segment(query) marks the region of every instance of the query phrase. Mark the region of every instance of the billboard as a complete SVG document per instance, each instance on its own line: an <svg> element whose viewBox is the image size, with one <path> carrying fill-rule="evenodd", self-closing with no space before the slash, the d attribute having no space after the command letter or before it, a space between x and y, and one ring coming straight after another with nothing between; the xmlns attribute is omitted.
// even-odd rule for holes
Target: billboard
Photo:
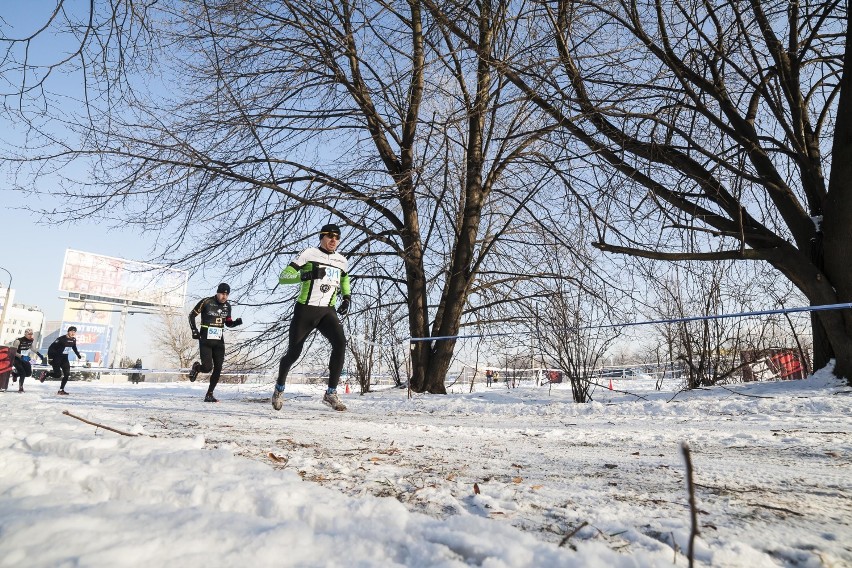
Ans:
<svg viewBox="0 0 852 568"><path fill-rule="evenodd" d="M67 248L60 281L59 290L84 300L107 302L131 306L184 308L188 273L182 270L74 250Z"/></svg>

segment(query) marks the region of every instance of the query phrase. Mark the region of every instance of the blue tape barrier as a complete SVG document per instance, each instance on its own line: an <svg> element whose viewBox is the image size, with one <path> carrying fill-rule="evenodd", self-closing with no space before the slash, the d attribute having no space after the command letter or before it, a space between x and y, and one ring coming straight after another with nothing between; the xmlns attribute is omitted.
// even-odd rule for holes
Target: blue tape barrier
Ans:
<svg viewBox="0 0 852 568"><path fill-rule="evenodd" d="M656 320L650 320L617 324L581 326L577 328L571 328L576 330L615 328L657 324L662 324L721 319L764 315L768 315L848 309L852 309L852 303L840 303L835 304L766 310L713 315L697 316ZM523 335L528 335L534 332L530 330L525 332L511 332L488 334L477 334L429 337L412 337L407 340L412 343L427 341L433 341L478 338Z"/></svg>

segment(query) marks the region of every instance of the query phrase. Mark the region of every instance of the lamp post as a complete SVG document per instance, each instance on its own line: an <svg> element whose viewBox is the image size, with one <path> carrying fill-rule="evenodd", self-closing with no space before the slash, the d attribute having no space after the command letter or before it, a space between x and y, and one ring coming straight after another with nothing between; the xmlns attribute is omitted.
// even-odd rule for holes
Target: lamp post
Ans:
<svg viewBox="0 0 852 568"><path fill-rule="evenodd" d="M3 329L4 324L10 297L12 282L12 275L6 268L0 267L4 271L9 275L9 284L6 293L3 306L2 313L0 313L0 337L2 337Z"/></svg>

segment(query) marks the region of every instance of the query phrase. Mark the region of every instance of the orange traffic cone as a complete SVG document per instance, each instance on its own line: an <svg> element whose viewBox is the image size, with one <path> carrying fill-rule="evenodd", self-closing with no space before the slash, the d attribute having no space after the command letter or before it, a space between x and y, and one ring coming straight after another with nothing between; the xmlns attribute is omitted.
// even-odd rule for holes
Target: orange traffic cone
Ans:
<svg viewBox="0 0 852 568"><path fill-rule="evenodd" d="M348 381L346 384L345 382L345 394L349 394L350 393L350 389Z"/></svg>
<svg viewBox="0 0 852 568"><path fill-rule="evenodd" d="M609 390L613 390L612 380L610 378L609 381Z"/></svg>

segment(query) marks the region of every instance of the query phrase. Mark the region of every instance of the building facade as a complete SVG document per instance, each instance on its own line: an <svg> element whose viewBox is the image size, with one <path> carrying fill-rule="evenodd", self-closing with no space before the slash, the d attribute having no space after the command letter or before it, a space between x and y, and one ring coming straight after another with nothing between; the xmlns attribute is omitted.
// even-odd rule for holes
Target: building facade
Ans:
<svg viewBox="0 0 852 568"><path fill-rule="evenodd" d="M16 339L22 336L25 329L30 328L34 329L34 345L39 345L43 334L44 314L38 306L14 303L15 289L8 290L9 304L5 311L5 315L0 332L0 345L9 346ZM2 312L7 293L6 288L0 288L0 314Z"/></svg>

